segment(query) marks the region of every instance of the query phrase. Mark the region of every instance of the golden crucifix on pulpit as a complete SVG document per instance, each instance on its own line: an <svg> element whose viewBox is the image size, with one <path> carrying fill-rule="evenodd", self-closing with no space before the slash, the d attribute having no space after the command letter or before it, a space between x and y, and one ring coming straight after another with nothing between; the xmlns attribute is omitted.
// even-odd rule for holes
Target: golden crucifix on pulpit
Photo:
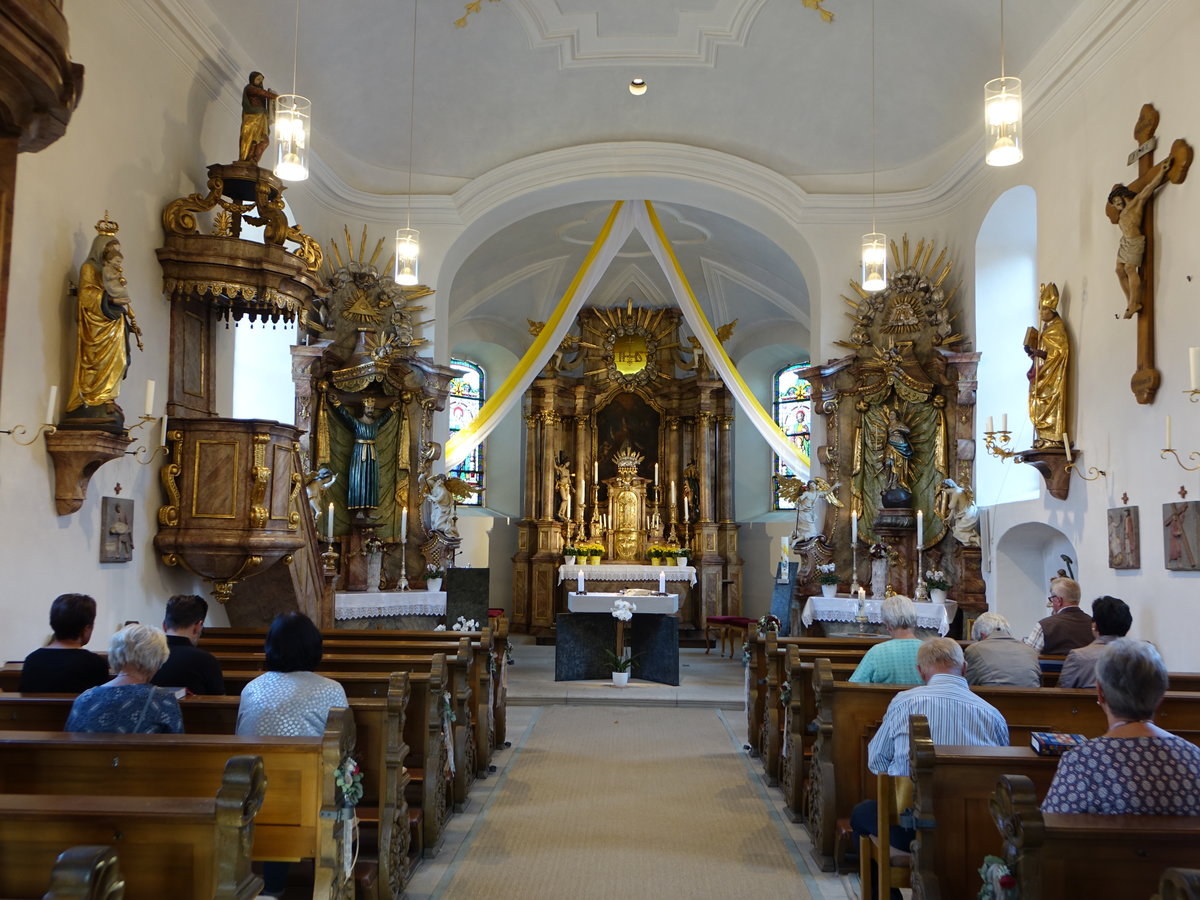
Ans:
<svg viewBox="0 0 1200 900"><path fill-rule="evenodd" d="M618 470L617 476L607 480L611 545L611 556L618 560L639 560L644 554L647 517L646 490L649 480L638 475L638 469L644 458L626 443L613 458Z"/></svg>

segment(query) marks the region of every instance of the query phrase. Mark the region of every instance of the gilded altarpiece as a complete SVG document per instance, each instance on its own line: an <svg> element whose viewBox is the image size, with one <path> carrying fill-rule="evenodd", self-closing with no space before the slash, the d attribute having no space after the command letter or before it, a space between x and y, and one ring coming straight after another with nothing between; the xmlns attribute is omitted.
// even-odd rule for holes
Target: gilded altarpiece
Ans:
<svg viewBox="0 0 1200 900"><path fill-rule="evenodd" d="M513 627L520 632L549 633L574 584L558 584L564 545L603 545L602 564L646 564L650 545L688 547L698 576L695 586L669 589L681 591L680 628L701 629L705 616L725 611L735 614L741 609L741 569L733 511L732 448L733 399L702 357L680 342L681 315L678 310L638 308L631 303L609 309L586 308L523 400L525 431L523 514L518 526L518 550L513 559ZM605 588L655 585L604 581ZM535 335L542 323L529 323Z"/></svg>
<svg viewBox="0 0 1200 900"><path fill-rule="evenodd" d="M900 246L892 242L893 273L886 289L871 294L852 281L853 297L845 297L851 321L849 337L836 343L850 351L847 355L799 373L813 385L814 414L825 417L826 442L815 454L842 505L827 504L821 532L798 546L803 560L796 586L797 599L819 592L814 567L832 560L846 592L856 559L857 583L872 589L871 555L888 557L886 591L918 596L923 571L942 569L951 585L949 593L969 620L986 609L980 566L978 515L973 503L975 447L974 428L978 357L955 327L955 288L949 280L953 265L944 249L936 258L934 242L922 240L912 247L906 234ZM858 512L858 554L851 553L851 513ZM918 555L917 531L923 532Z"/></svg>

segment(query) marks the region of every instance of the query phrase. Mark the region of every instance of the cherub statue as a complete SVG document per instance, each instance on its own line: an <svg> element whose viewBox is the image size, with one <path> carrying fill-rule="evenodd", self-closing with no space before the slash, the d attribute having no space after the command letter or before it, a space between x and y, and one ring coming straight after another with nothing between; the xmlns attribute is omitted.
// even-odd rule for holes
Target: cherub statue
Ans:
<svg viewBox="0 0 1200 900"><path fill-rule="evenodd" d="M337 480L338 475L330 470L327 466L320 466L317 470L310 472L306 475L306 483L305 487L309 502L313 512L314 520L319 520L325 508L324 496Z"/></svg>
<svg viewBox="0 0 1200 900"><path fill-rule="evenodd" d="M547 365L547 372L556 373L563 371L566 366L575 364L578 359L579 344L580 338L575 335L568 333L563 337ZM544 322L527 319L529 333L535 337L541 333L545 326ZM575 352L575 356L569 362L564 358L567 352Z"/></svg>
<svg viewBox="0 0 1200 900"><path fill-rule="evenodd" d="M778 479L780 498L796 502L796 520L791 539L792 545L813 538L820 533L817 521L816 503L819 498L823 498L829 503L840 508L845 505L835 496L840 482L831 485L823 479L818 477L807 481L797 478L789 477Z"/></svg>

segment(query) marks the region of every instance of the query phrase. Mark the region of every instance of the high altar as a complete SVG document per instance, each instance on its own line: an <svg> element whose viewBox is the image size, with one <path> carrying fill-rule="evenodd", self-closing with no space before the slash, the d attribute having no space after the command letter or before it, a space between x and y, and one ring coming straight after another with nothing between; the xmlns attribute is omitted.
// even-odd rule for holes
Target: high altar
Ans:
<svg viewBox="0 0 1200 900"><path fill-rule="evenodd" d="M682 316L678 310L637 308L630 303L609 309L585 308L543 373L533 383L522 401L526 428L524 493L513 572L513 628L539 634L553 629L557 613L566 611L568 584L558 584L564 547L592 543L603 546L603 563L644 564L651 545L688 547L697 576L695 587L671 584L681 592L680 628L700 629L706 615L740 611L741 563L737 549L738 527L733 518L732 445L733 399L698 349L681 347L679 331ZM630 587L657 581L658 568L627 580ZM605 580L605 590L618 588L627 582ZM535 334L542 323L530 323Z"/></svg>

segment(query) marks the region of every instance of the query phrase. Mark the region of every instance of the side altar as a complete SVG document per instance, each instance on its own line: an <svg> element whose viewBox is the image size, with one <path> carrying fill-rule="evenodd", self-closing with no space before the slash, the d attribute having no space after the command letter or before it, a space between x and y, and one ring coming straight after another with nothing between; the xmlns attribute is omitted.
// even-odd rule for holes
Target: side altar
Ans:
<svg viewBox="0 0 1200 900"><path fill-rule="evenodd" d="M523 397L526 447L521 519L518 525L518 549L513 558L513 631L551 634L558 615L568 611L563 549L572 546L596 548L606 562L586 568L585 579L606 581L605 588L642 587L658 578L659 566L643 566L654 546L688 548L692 565L681 571L663 570L681 596L679 627L700 630L707 615L740 612L742 563L738 555L738 529L733 513L732 425L733 398L700 351L679 334L683 316L678 310L637 308L631 301L620 307L583 309L554 356ZM544 324L530 322L532 333L539 333ZM718 333L727 336L733 328L725 325Z"/></svg>

